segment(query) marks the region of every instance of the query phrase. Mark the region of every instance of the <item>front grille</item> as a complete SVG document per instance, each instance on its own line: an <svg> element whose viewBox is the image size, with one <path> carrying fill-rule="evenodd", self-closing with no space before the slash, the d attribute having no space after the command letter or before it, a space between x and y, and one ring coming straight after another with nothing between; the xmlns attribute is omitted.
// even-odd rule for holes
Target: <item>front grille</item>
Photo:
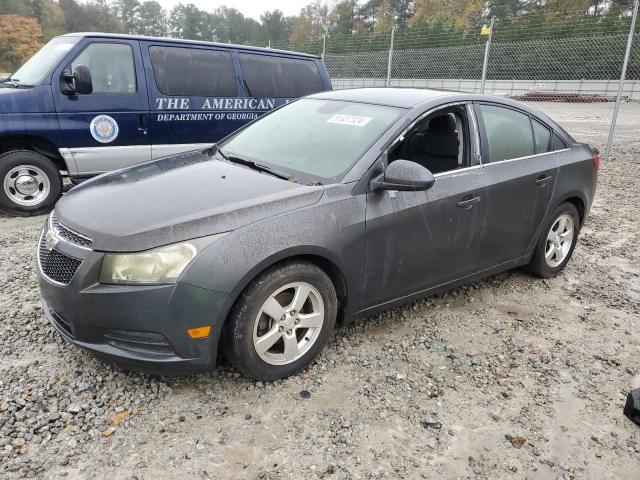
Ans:
<svg viewBox="0 0 640 480"><path fill-rule="evenodd" d="M48 307L50 313L54 320L58 326L69 334L69 335L73 336L73 333L71 325L59 315L50 307Z"/></svg>
<svg viewBox="0 0 640 480"><path fill-rule="evenodd" d="M52 211L51 218L51 226L59 237L65 240L70 243L86 248L91 248L92 244L92 240L79 234L60 224L57 218Z"/></svg>
<svg viewBox="0 0 640 480"><path fill-rule="evenodd" d="M41 235L38 251L38 258L40 269L45 276L54 282L65 285L69 284L82 262L81 260L68 256L54 249L49 250L46 245L45 239L45 235Z"/></svg>

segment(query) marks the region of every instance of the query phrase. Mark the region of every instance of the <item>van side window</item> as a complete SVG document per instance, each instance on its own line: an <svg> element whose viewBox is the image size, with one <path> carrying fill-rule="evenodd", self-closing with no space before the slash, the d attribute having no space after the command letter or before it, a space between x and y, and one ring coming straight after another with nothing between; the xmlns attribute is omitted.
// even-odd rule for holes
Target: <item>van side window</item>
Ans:
<svg viewBox="0 0 640 480"><path fill-rule="evenodd" d="M537 154L548 152L552 150L551 145L551 131L545 126L536 120L532 118L532 124L534 133L536 153Z"/></svg>
<svg viewBox="0 0 640 480"><path fill-rule="evenodd" d="M128 44L106 43L93 43L83 50L70 65L73 71L79 65L87 66L91 74L93 89L93 94L134 94L137 90L133 53L131 48Z"/></svg>
<svg viewBox="0 0 640 480"><path fill-rule="evenodd" d="M237 96L238 91L234 66L230 54L226 52L204 49L151 46L149 51L156 84L161 94L169 96L197 96L230 97Z"/></svg>
<svg viewBox="0 0 640 480"><path fill-rule="evenodd" d="M529 116L509 108L499 107L491 105L479 105L488 144L488 158L483 158L483 163L490 163L533 155L535 151L531 124Z"/></svg>
<svg viewBox="0 0 640 480"><path fill-rule="evenodd" d="M255 54L239 53L240 63L248 96L255 97L290 98L299 97L324 90L318 67L314 61Z"/></svg>

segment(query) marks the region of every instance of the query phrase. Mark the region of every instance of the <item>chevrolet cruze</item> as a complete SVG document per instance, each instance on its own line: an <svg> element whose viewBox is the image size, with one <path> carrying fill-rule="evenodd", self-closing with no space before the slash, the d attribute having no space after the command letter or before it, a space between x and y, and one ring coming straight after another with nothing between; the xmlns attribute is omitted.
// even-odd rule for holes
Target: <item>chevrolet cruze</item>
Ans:
<svg viewBox="0 0 640 480"><path fill-rule="evenodd" d="M521 103L496 97L412 89L358 89L320 93L292 102L237 131L209 149L189 152L109 173L83 183L65 195L48 218L40 237L37 257L44 312L55 329L67 340L125 368L165 374L213 370L219 349L242 373L264 381L288 376L307 366L325 345L336 323L441 291L495 273L522 266L538 276L549 277L563 269L571 257L595 192L599 155L587 145L578 143L551 119Z"/></svg>

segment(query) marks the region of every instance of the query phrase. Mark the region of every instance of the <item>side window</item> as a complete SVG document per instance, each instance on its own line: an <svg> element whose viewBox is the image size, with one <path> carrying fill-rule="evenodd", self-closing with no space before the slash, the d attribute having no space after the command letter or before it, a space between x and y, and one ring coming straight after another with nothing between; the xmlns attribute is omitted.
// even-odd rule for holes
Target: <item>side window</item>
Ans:
<svg viewBox="0 0 640 480"><path fill-rule="evenodd" d="M545 126L536 120L532 118L532 123L534 135L535 143L535 149L537 154L548 152L552 150L551 145L551 131Z"/></svg>
<svg viewBox="0 0 640 480"><path fill-rule="evenodd" d="M483 163L489 163L533 155L535 152L531 124L529 116L511 109L489 105L479 105L480 110L485 129L488 154L488 158L483 158Z"/></svg>
<svg viewBox="0 0 640 480"><path fill-rule="evenodd" d="M323 90L323 85L317 65L314 61L264 55L241 53L239 56L245 87L249 96L253 97L296 98Z"/></svg>
<svg viewBox="0 0 640 480"><path fill-rule="evenodd" d="M415 162L430 170L433 174L454 170L468 165L469 138L466 111L464 107L456 107L439 111L421 120L404 135L403 139L390 150L388 157L390 162L401 159Z"/></svg>
<svg viewBox="0 0 640 480"><path fill-rule="evenodd" d="M151 46L149 51L156 84L161 94L169 96L197 96L230 97L238 95L235 71L231 57L228 52L192 48Z"/></svg>
<svg viewBox="0 0 640 480"><path fill-rule="evenodd" d="M90 71L94 94L132 94L136 92L137 88L133 52L129 44L105 43L93 43L83 50L76 59L72 62L71 67L74 72L77 65L86 65Z"/></svg>
<svg viewBox="0 0 640 480"><path fill-rule="evenodd" d="M553 136L553 150L561 150L567 148L567 145L554 131Z"/></svg>

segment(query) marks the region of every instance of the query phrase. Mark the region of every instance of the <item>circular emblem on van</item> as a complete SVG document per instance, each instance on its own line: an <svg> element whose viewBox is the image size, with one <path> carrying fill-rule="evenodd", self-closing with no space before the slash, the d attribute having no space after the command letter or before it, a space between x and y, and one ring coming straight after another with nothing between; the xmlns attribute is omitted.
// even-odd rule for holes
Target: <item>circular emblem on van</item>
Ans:
<svg viewBox="0 0 640 480"><path fill-rule="evenodd" d="M112 117L105 115L100 115L91 120L90 129L91 134L95 140L101 143L110 143L117 138L119 131L118 124Z"/></svg>

